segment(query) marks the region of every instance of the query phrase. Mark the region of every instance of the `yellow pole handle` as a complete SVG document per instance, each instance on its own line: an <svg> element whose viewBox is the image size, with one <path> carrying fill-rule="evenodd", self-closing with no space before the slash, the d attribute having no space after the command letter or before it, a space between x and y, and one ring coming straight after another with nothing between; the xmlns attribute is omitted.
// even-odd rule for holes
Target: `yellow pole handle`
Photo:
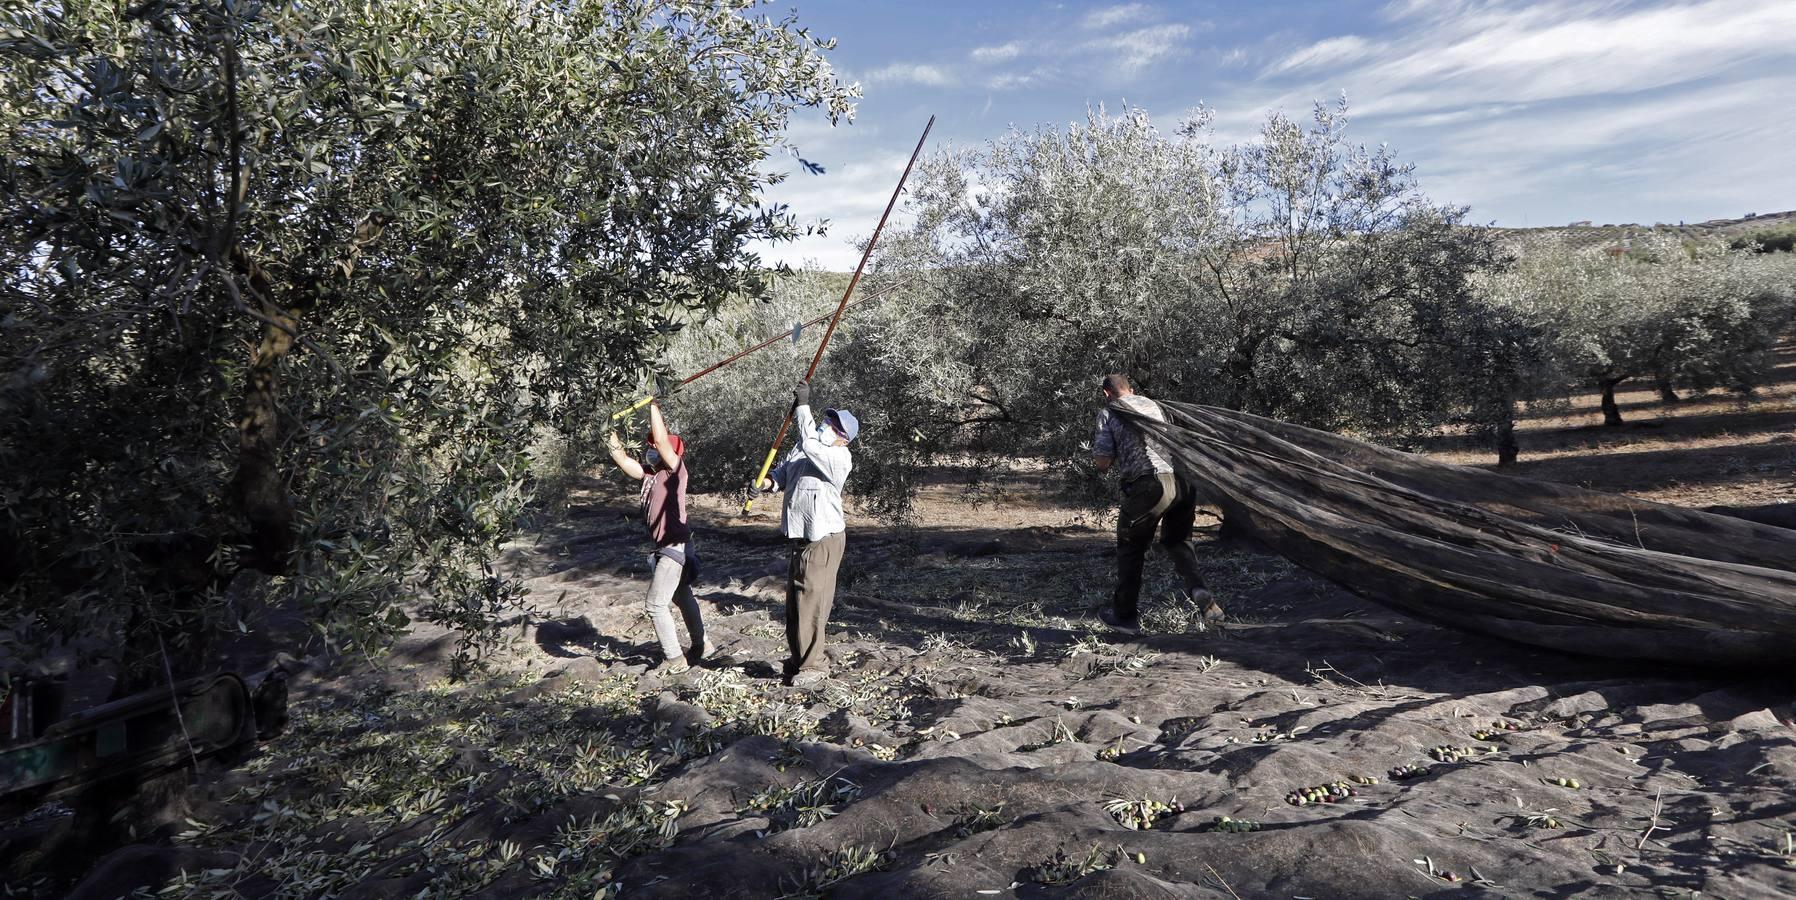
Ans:
<svg viewBox="0 0 1796 900"><path fill-rule="evenodd" d="M762 480L766 479L774 460L778 448L776 444L768 453L758 474L750 488L759 486ZM748 513L753 503L754 498L752 492L744 504L743 513Z"/></svg>
<svg viewBox="0 0 1796 900"><path fill-rule="evenodd" d="M640 399L628 407L612 415L610 419L615 420L623 418L652 403L655 399L653 395Z"/></svg>

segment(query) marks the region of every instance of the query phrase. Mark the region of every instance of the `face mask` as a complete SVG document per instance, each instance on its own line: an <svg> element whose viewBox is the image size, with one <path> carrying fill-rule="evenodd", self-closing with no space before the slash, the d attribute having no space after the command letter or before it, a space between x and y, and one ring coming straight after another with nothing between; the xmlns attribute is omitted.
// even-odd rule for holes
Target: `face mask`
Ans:
<svg viewBox="0 0 1796 900"><path fill-rule="evenodd" d="M645 452L645 461L651 467L655 467L659 465L660 461L660 455L656 450L650 449Z"/></svg>
<svg viewBox="0 0 1796 900"><path fill-rule="evenodd" d="M826 425L821 425L817 427L817 439L826 445L834 446L837 437L833 429Z"/></svg>

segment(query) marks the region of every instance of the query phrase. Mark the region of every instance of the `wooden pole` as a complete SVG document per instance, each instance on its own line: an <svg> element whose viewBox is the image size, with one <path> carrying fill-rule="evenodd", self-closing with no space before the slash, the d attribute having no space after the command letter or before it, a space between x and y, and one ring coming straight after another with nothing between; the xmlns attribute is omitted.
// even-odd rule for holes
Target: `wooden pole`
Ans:
<svg viewBox="0 0 1796 900"><path fill-rule="evenodd" d="M809 383L820 363L821 359L860 278L881 233L925 144L934 121L932 114L866 247L854 273L813 358L803 380ZM793 412L789 410L759 472L751 483L751 487L758 486L771 469L776 454L792 422ZM753 505L752 491L743 508L745 514Z"/></svg>
<svg viewBox="0 0 1796 900"><path fill-rule="evenodd" d="M828 312L779 333L753 346L749 347L682 379L676 385L683 387L736 361L793 335L795 331L819 324L830 318L834 313ZM908 283L911 279L907 278L886 287L883 291L872 293L847 305L851 307L878 299ZM652 395L643 397L613 414L612 419L621 419L651 403L656 398Z"/></svg>

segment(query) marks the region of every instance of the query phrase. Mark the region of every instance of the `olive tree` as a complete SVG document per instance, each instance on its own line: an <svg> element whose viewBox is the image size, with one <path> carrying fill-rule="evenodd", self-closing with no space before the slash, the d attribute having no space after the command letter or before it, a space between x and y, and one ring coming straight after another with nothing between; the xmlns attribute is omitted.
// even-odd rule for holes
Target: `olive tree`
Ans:
<svg viewBox="0 0 1796 900"><path fill-rule="evenodd" d="M913 462L944 450L986 446L1068 460L1076 483L1093 487L1085 453L1102 374L1125 370L1149 395L1220 404L1322 427L1404 437L1455 420L1507 436L1515 402L1530 395L1541 347L1531 324L1478 292L1476 278L1505 262L1490 231L1465 225L1463 209L1432 204L1391 152L1348 142L1344 107L1318 105L1308 123L1270 115L1257 141L1220 147L1211 136L1208 111L1199 110L1167 135L1142 110L1094 111L1080 125L1008 133L983 149L940 154L917 172L909 201L916 224L886 237L878 254L879 272L912 279L893 301L858 319L848 377Z"/></svg>
<svg viewBox="0 0 1796 900"><path fill-rule="evenodd" d="M1179 332L1192 307L1210 299L1193 289L1191 246L1219 216L1206 162L1209 147L1163 136L1140 109L1114 114L1100 108L1074 127L1010 132L980 152L953 151L931 159L914 175L909 200L915 223L882 239L877 271L905 282L890 301L858 317L852 343L843 350L848 379L894 442L890 450L908 455L964 446L1000 447L1012 454L1072 455L1088 436L1097 379L1108 370L1131 370L1148 386L1171 384L1213 344Z"/></svg>
<svg viewBox="0 0 1796 900"><path fill-rule="evenodd" d="M392 0L376 4L171 0L134 4L76 0L0 12L0 132L5 135L0 241L9 264L0 279L0 498L0 578L16 655L40 655L53 646L126 647L127 686L164 652L179 670L204 664L207 635L253 625L255 609L300 609L328 642L356 649L376 649L415 612L479 636L521 593L493 567L497 552L529 498L533 428L589 437L684 320L701 319L728 297L762 294L767 273L746 245L795 233L791 216L762 202L764 156L777 148L789 111L807 105L847 117L856 91L833 77L821 42L788 18L757 16L754 3L677 0Z"/></svg>
<svg viewBox="0 0 1796 900"><path fill-rule="evenodd" d="M1549 237L1520 244L1515 266L1489 280L1491 296L1533 322L1549 337L1556 378L1589 384L1599 390L1605 425L1624 424L1614 393L1620 385L1632 378L1651 378L1667 395L1675 387L1749 389L1768 371L1770 350L1791 319L1796 269L1783 258L1648 235L1630 247L1583 247Z"/></svg>

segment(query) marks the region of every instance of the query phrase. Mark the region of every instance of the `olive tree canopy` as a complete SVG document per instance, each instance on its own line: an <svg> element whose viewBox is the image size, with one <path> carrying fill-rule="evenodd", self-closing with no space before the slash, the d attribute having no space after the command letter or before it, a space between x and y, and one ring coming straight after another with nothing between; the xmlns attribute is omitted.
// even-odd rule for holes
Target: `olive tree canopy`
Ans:
<svg viewBox="0 0 1796 900"><path fill-rule="evenodd" d="M793 218L761 199L790 111L818 106L833 120L849 116L858 89L838 83L823 55L831 45L743 0L385 0L375 3L232 0L69 0L0 12L0 257L0 552L12 654L30 656L58 644L95 652L124 641L136 663L165 643L180 663L195 664L215 627L243 628L266 603L300 606L329 641L370 649L406 623L413 590L426 617L478 631L519 596L491 564L527 500L539 428L579 438L651 367L676 323L705 316L726 297L762 293L767 274L748 242L794 235Z"/></svg>

